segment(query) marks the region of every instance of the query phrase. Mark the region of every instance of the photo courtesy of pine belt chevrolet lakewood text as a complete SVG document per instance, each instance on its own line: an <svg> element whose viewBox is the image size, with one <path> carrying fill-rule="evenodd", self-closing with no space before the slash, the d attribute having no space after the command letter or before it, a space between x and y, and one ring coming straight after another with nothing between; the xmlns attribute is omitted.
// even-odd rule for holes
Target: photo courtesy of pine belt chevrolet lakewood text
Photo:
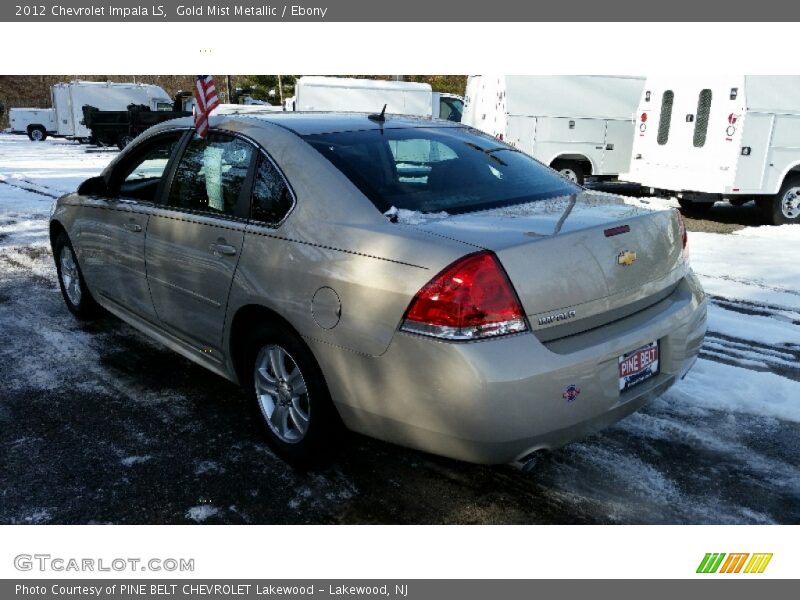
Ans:
<svg viewBox="0 0 800 600"><path fill-rule="evenodd" d="M346 429L428 452L479 463L526 463L539 451L555 448L617 421L663 393L682 378L695 362L706 330L706 299L689 265L686 229L677 210L654 211L607 194L591 193L513 147L458 123L421 118L355 113L287 113L232 110L211 116L209 136L199 138L189 117L155 125L130 144L101 173L55 203L50 224L52 246L64 300L75 317L89 319L107 311L210 370L243 386L249 393L271 447L288 462L306 465L328 457Z"/></svg>

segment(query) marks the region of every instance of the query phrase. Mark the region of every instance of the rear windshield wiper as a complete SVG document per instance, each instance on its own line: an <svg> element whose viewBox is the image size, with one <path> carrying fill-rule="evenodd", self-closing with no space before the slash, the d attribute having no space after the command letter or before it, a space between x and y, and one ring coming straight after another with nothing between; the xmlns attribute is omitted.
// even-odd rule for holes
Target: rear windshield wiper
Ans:
<svg viewBox="0 0 800 600"><path fill-rule="evenodd" d="M482 148L476 144L469 142L465 142L466 145L471 148L487 155L491 159L503 166L507 166L507 163L506 163L496 156L495 157L493 153L504 150L513 151L518 151L512 148L500 147L490 149Z"/></svg>

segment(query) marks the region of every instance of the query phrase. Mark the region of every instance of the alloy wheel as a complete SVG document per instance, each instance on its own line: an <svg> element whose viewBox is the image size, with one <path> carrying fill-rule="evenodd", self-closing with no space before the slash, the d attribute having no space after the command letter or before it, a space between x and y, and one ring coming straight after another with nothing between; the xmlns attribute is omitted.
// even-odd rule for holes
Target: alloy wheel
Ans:
<svg viewBox="0 0 800 600"><path fill-rule="evenodd" d="M76 307L80 305L82 294L80 283L80 278L77 265L73 251L68 245L62 248L60 259L60 275L64 290L70 302Z"/></svg>
<svg viewBox="0 0 800 600"><path fill-rule="evenodd" d="M310 421L310 406L308 392L304 377L296 361L284 348L275 344L268 344L260 350L255 360L254 375L256 397L263 416L273 433L283 442L293 444L300 442L307 434Z"/></svg>

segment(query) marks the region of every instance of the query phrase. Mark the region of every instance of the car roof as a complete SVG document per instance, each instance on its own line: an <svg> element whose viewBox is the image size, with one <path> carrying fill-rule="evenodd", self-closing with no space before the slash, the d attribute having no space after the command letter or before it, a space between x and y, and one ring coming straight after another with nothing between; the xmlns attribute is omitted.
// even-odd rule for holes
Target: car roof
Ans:
<svg viewBox="0 0 800 600"><path fill-rule="evenodd" d="M391 129L433 127L461 127L459 123L423 117L387 114L383 123L369 118L369 113L357 112L280 112L266 110L262 112L250 108L237 113L235 109L218 115L220 126L225 119L246 120L251 124L255 121L261 121L283 127L301 136L349 131ZM212 122L212 127L218 124Z"/></svg>

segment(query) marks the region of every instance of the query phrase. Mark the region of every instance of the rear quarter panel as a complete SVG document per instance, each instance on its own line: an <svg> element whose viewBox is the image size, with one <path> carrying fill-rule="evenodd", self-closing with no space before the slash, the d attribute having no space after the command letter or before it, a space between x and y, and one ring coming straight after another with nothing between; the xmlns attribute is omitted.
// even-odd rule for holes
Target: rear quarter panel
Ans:
<svg viewBox="0 0 800 600"><path fill-rule="evenodd" d="M242 253L231 291L227 320L230 325L237 310L251 304L265 306L285 318L301 335L368 355L381 355L387 348L413 295L440 270L464 254L477 250L473 246L420 231L410 226L390 223L351 183L320 154L295 134L277 126L248 128L239 121L235 126L261 144L283 172L295 195L296 205L286 220L277 228L252 223L247 229ZM340 321L333 328L325 329L316 323L312 314L312 300L316 291L329 286L338 295L341 305Z"/></svg>

